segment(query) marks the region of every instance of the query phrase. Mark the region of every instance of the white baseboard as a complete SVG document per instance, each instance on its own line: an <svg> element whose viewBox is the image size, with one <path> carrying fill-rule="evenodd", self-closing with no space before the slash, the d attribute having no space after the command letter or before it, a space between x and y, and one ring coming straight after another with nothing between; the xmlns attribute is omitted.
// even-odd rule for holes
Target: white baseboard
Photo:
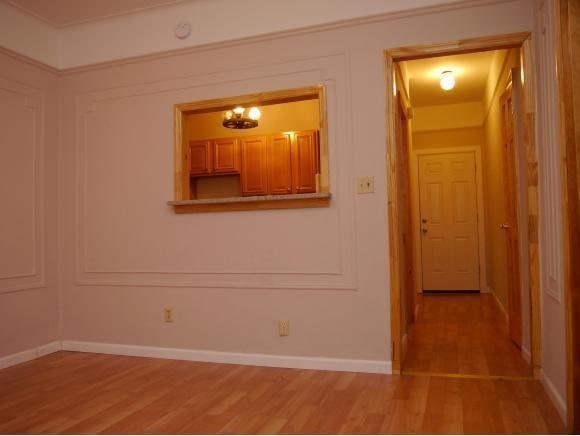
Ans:
<svg viewBox="0 0 580 436"><path fill-rule="evenodd" d="M0 369L6 368L38 358L61 350L61 341L55 341L50 343L9 355L8 356L0 357Z"/></svg>
<svg viewBox="0 0 580 436"><path fill-rule="evenodd" d="M521 349L521 354L523 359L530 365L531 365L531 352L526 347L522 346Z"/></svg>
<svg viewBox="0 0 580 436"><path fill-rule="evenodd" d="M564 423L568 422L567 421L567 405L564 399L556 389L552 382L546 375L542 368L541 373L541 381L544 388L557 410Z"/></svg>
<svg viewBox="0 0 580 436"><path fill-rule="evenodd" d="M338 371L392 374L392 363L388 361L339 359L319 357L308 357L225 352L216 351L184 349L101 343L64 340L61 348L66 351L88 352L95 353L159 358L218 363L224 363L259 366Z"/></svg>

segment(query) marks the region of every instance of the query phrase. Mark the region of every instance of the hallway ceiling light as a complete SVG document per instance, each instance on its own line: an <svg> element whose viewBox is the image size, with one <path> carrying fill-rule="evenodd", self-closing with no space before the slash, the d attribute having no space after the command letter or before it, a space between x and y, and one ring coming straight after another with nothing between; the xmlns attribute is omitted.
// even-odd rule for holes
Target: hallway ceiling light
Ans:
<svg viewBox="0 0 580 436"><path fill-rule="evenodd" d="M453 89L455 85L455 79L454 74L451 70L446 70L441 73L440 84L441 88L446 91Z"/></svg>
<svg viewBox="0 0 580 436"><path fill-rule="evenodd" d="M250 108L247 112L247 116L244 116L246 109L240 106L224 112L222 125L227 128L236 129L243 129L254 128L258 126L258 121L261 116L260 110L256 107Z"/></svg>

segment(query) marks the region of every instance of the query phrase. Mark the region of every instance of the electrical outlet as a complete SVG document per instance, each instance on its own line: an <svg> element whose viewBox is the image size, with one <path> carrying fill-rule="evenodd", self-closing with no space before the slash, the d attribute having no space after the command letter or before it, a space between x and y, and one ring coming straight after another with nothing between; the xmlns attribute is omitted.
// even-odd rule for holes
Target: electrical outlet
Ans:
<svg viewBox="0 0 580 436"><path fill-rule="evenodd" d="M357 180L357 193L360 194L374 193L374 177L358 177Z"/></svg>
<svg viewBox="0 0 580 436"><path fill-rule="evenodd" d="M289 336L289 320L279 320L278 324L279 330L279 336Z"/></svg>
<svg viewBox="0 0 580 436"><path fill-rule="evenodd" d="M173 310L170 308L164 308L164 322L168 323L172 323L174 322L173 315Z"/></svg>

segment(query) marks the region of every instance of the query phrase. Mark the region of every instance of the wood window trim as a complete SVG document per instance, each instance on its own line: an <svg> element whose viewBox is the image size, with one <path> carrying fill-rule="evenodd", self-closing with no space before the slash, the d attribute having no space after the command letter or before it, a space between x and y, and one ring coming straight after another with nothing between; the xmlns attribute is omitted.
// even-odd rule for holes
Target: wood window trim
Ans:
<svg viewBox="0 0 580 436"><path fill-rule="evenodd" d="M330 203L328 144L326 100L326 87L321 85L307 87L251 94L233 97L176 104L174 106L174 200L166 202L177 213L220 211L254 210L313 207L328 207ZM187 152L187 148L183 136L183 130L185 116L194 114L225 110L235 106L255 106L286 103L305 100L317 99L319 103L319 122L320 172L320 192L314 197L303 194L287 196L283 195L251 197L252 201L245 200L241 201L238 197L221 199L212 199L212 201L189 200L189 170L186 166L184 157Z"/></svg>
<svg viewBox="0 0 580 436"><path fill-rule="evenodd" d="M319 192L321 193L305 194L272 195L245 197L220 198L212 199L189 200L171 201L167 203L173 207L176 213L209 212L280 209L328 207L330 205L331 193Z"/></svg>

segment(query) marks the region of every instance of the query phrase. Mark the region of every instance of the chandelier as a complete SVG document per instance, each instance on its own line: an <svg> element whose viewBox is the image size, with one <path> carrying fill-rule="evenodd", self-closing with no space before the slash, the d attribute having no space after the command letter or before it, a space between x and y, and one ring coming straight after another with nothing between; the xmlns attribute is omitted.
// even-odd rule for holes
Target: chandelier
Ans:
<svg viewBox="0 0 580 436"><path fill-rule="evenodd" d="M246 129L258 127L258 121L261 116L260 110L256 107L251 107L247 112L247 116L245 116L246 110L244 107L239 106L235 108L224 112L222 125L227 128L236 129Z"/></svg>

